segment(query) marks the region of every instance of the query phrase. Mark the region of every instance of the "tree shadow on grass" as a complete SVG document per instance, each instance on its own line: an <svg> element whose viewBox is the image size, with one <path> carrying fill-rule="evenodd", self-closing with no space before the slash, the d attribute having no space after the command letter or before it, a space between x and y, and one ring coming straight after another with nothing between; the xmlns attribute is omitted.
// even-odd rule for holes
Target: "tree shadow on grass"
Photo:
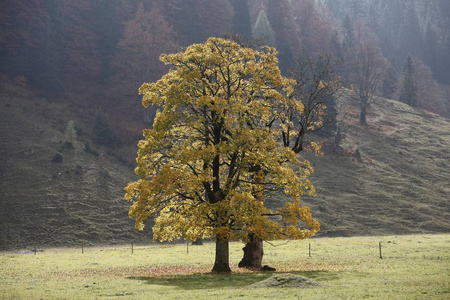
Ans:
<svg viewBox="0 0 450 300"><path fill-rule="evenodd" d="M136 276L128 277L128 279L143 281L148 284L153 285L170 286L179 288L184 290L207 289L217 289L230 287L237 288L242 287L240 288L246 287L280 273L256 272L255 273L235 274L224 275L212 274L177 275L172 277L154 277ZM336 272L319 271L293 272L288 272L293 274L307 277L311 279L325 282L339 278Z"/></svg>

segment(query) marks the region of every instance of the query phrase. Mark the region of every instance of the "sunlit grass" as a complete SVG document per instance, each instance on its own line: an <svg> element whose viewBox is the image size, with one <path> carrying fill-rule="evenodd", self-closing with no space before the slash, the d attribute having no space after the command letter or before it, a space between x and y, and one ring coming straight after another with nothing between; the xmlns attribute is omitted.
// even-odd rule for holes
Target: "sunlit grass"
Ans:
<svg viewBox="0 0 450 300"><path fill-rule="evenodd" d="M93 299L97 298L144 299L203 299L214 297L219 299L250 298L293 299L299 298L312 299L361 299L365 298L384 299L446 299L450 297L450 235L416 235L410 236L333 238L320 238L301 241L275 242L276 248L266 244L264 263L276 267L278 272L288 272L307 277L320 283L320 287L306 289L296 288L250 288L251 284L270 277L271 273L252 272L238 269L237 264L242 254L242 243L231 243L230 254L234 275L213 275L209 273L214 259L214 244L208 243L202 246L189 246L185 244L169 245L134 246L134 254L130 246L85 248L82 254L81 249L67 248L48 249L35 255L6 252L0 253L0 299ZM381 242L383 259L379 259L379 242ZM311 246L311 258L308 254L309 242Z"/></svg>

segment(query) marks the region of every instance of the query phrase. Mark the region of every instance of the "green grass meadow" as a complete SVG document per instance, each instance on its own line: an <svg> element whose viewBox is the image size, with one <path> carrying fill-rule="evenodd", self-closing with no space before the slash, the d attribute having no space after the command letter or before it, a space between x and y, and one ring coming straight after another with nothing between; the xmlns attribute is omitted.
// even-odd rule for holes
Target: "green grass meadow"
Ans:
<svg viewBox="0 0 450 300"><path fill-rule="evenodd" d="M303 241L275 242L271 245L265 244L264 263L277 268L277 273L291 273L303 276L320 283L320 287L308 288L255 288L251 285L274 275L273 273L255 272L238 269L237 264L242 254L243 243L232 243L230 247L230 259L234 273L230 275L214 275L209 273L214 260L214 243L207 243L202 246L188 246L184 244L154 244L147 246L134 246L134 253L131 252L131 245L108 247L85 247L83 254L81 248L51 248L37 253L25 254L17 252L0 252L0 299L215 299L384 299L450 299L450 234L430 235L333 238L317 238ZM379 256L379 241L382 246L382 260ZM311 247L311 257L309 257L309 243Z"/></svg>

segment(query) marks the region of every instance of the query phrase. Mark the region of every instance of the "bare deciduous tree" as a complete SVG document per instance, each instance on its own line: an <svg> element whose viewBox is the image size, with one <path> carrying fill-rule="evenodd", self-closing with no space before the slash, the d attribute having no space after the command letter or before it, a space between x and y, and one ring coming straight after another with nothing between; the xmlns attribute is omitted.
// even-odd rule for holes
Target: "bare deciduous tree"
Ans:
<svg viewBox="0 0 450 300"><path fill-rule="evenodd" d="M378 98L381 85L383 82L383 77L385 73L385 69L387 64L385 59L382 55L380 48L375 44L370 42L366 42L355 47L348 52L347 61L347 68L349 80L352 84L352 88L353 92L348 95L359 102L360 106L360 122L363 124L367 124L366 115L368 107Z"/></svg>

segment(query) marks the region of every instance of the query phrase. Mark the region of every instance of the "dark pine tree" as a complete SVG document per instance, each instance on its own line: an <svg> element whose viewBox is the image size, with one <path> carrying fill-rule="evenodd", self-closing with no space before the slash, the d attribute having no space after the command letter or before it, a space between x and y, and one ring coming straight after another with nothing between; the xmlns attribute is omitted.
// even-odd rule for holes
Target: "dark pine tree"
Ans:
<svg viewBox="0 0 450 300"><path fill-rule="evenodd" d="M230 0L232 6L234 11L233 25L233 29L236 33L245 37L250 38L252 33L251 22L248 4L247 0Z"/></svg>
<svg viewBox="0 0 450 300"><path fill-rule="evenodd" d="M326 104L325 111L324 109L323 125L321 129L316 132L320 136L327 137L327 138L336 136L335 135L337 130L337 117L336 100L336 96L332 95Z"/></svg>
<svg viewBox="0 0 450 300"><path fill-rule="evenodd" d="M389 99L393 99L395 95L397 88L397 70L395 60L394 58L387 66L385 72L382 84L382 93L383 97Z"/></svg>
<svg viewBox="0 0 450 300"><path fill-rule="evenodd" d="M106 114L100 109L98 109L95 114L94 127L94 138L95 142L99 145L106 146L113 146L117 144L117 139L110 126L109 120Z"/></svg>
<svg viewBox="0 0 450 300"><path fill-rule="evenodd" d="M354 47L356 43L355 38L355 36L353 24L350 19L348 15L347 14L343 22L343 28L344 34L342 47L345 53L346 52L351 48Z"/></svg>
<svg viewBox="0 0 450 300"><path fill-rule="evenodd" d="M274 31L276 44L279 51L280 67L282 71L286 71L294 63L295 57L300 53L300 40L294 17L292 13L292 7L289 0L269 0L267 5L268 9L268 19Z"/></svg>
<svg viewBox="0 0 450 300"><path fill-rule="evenodd" d="M92 3L95 16L94 28L97 38L97 47L100 58L100 78L103 83L110 73L110 64L113 56L117 48L118 43L120 39L120 26L117 14L117 9L121 1L117 0L97 0Z"/></svg>
<svg viewBox="0 0 450 300"><path fill-rule="evenodd" d="M417 107L419 103L417 89L416 85L414 81L415 73L415 69L413 61L411 57L412 56L408 56L402 69L402 76L400 84L399 101L407 104L414 107Z"/></svg>

